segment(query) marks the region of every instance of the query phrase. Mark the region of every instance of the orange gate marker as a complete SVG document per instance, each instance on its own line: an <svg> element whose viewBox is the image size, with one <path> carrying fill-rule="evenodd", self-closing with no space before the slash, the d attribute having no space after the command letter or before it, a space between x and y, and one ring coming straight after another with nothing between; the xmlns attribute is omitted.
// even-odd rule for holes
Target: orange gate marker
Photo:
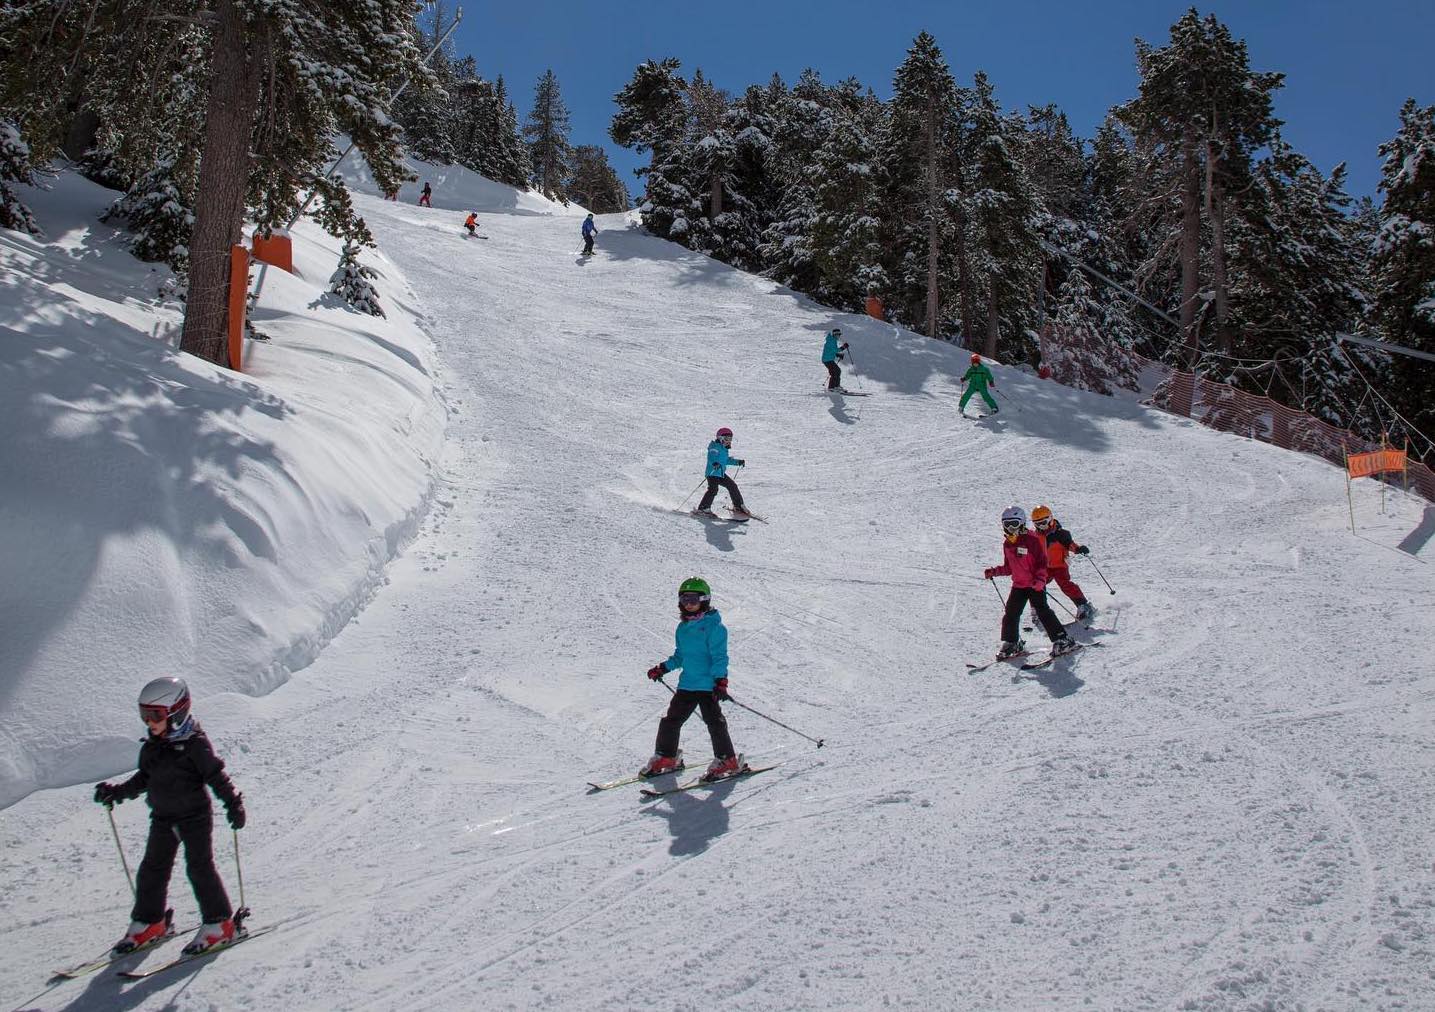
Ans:
<svg viewBox="0 0 1435 1012"><path fill-rule="evenodd" d="M228 298L228 351L229 367L235 371L241 371L248 287L248 277L249 255L244 246L236 244L231 247L231 269Z"/></svg>

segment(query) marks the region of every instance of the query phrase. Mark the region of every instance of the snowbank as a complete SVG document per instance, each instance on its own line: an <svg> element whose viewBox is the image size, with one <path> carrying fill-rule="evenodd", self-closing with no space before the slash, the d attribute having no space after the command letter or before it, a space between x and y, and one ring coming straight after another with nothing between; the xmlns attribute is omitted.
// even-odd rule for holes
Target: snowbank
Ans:
<svg viewBox="0 0 1435 1012"><path fill-rule="evenodd" d="M267 692L309 661L364 603L425 509L430 486L428 459L441 446L445 417L432 377L430 340L421 332L407 283L381 255L368 252L388 319L358 314L324 291L339 245L310 224L294 230L296 277L268 268L253 321L273 343L251 345L243 376L175 352L181 316L178 303L156 304L156 291L169 272L130 257L120 232L96 220L115 193L65 173L49 192L25 192L47 238L0 230L0 466L0 701L0 807L36 789L98 778L132 766L140 727L132 704L139 685L158 674L181 674L198 694Z"/></svg>
<svg viewBox="0 0 1435 1012"><path fill-rule="evenodd" d="M565 205L547 198L537 191L524 191L489 179L457 164L440 166L406 156L404 163L418 178L416 182L405 184L398 193L398 203L416 204L425 181L432 185L431 206L440 209L528 215L585 216L588 210L576 203ZM374 180L371 170L356 149L340 165L338 171L352 190L376 196L383 196ZM347 142L342 140L339 147L340 152Z"/></svg>

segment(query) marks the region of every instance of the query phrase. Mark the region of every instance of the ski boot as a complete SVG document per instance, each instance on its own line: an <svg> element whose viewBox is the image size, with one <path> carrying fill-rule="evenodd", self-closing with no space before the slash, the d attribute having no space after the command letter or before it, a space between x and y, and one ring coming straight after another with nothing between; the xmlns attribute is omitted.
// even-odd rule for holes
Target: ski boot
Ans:
<svg viewBox="0 0 1435 1012"><path fill-rule="evenodd" d="M1015 641L1006 641L1001 644L996 655L996 660L1003 660L1023 654L1026 652L1024 639Z"/></svg>
<svg viewBox="0 0 1435 1012"><path fill-rule="evenodd" d="M737 517L751 518L752 514L747 510L745 506L731 506L730 509L731 514Z"/></svg>
<svg viewBox="0 0 1435 1012"><path fill-rule="evenodd" d="M684 768L681 749L675 757L667 757L657 754L652 757L639 773L640 777L649 778L669 773L678 772Z"/></svg>
<svg viewBox="0 0 1435 1012"><path fill-rule="evenodd" d="M691 515L702 518L719 519L718 515L712 509L703 509L699 508L691 511Z"/></svg>
<svg viewBox="0 0 1435 1012"><path fill-rule="evenodd" d="M233 917L220 921L203 923L191 942L183 947L184 955L198 955L214 948L232 944L239 937Z"/></svg>
<svg viewBox="0 0 1435 1012"><path fill-rule="evenodd" d="M1063 635L1052 642L1051 649L1051 655L1053 658L1062 656L1075 651L1080 645L1073 638L1068 635Z"/></svg>
<svg viewBox="0 0 1435 1012"><path fill-rule="evenodd" d="M151 945L172 934L172 910L167 910L162 921L151 923L133 921L124 937L112 947L112 951L118 954L126 954Z"/></svg>
<svg viewBox="0 0 1435 1012"><path fill-rule="evenodd" d="M1097 609L1087 599L1078 604L1076 612L1076 620L1083 622L1089 622L1097 615Z"/></svg>
<svg viewBox="0 0 1435 1012"><path fill-rule="evenodd" d="M713 759L702 779L706 783L728 778L742 771L744 767L740 756L730 756L725 758L719 757Z"/></svg>

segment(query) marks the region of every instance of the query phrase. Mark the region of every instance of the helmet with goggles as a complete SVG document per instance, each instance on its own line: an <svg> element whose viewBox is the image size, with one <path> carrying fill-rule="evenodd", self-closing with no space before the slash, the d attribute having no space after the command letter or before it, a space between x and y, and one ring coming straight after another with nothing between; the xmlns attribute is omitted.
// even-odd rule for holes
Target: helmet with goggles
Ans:
<svg viewBox="0 0 1435 1012"><path fill-rule="evenodd" d="M694 605L698 605L698 613L704 612L709 608L711 599L711 592L709 584L702 578L695 577L684 580L681 584L678 592L679 606L680 613L686 613L685 609Z"/></svg>
<svg viewBox="0 0 1435 1012"><path fill-rule="evenodd" d="M1054 525L1056 521L1054 516L1049 507L1044 505L1036 507L1032 512L1031 518L1035 527L1040 530L1044 530Z"/></svg>
<svg viewBox="0 0 1435 1012"><path fill-rule="evenodd" d="M190 716L191 698L188 687L182 679L171 676L162 676L149 682L139 693L138 706L142 720L149 722L166 721L166 730L178 730Z"/></svg>

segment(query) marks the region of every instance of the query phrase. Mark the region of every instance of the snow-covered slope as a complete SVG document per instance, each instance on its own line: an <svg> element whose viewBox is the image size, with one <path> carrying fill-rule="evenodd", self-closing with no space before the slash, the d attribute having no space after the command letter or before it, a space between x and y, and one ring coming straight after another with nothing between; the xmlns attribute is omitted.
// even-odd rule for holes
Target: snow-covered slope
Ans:
<svg viewBox="0 0 1435 1012"><path fill-rule="evenodd" d="M51 191L28 193L47 239L0 230L0 635L0 807L32 790L96 778L133 763L134 726L114 717L133 708L135 685L159 674L183 673L199 693L266 692L308 661L370 596L386 563L415 528L432 485L425 460L441 445L444 416L431 380L431 342L421 333L404 280L374 253L388 320L356 314L323 290L337 260L336 244L308 225L294 232L297 278L268 268L253 319L272 343L252 347L244 376L175 353L180 316L177 302L157 309L154 296L167 271L137 261L125 251L119 231L95 220L115 194L66 172Z"/></svg>
<svg viewBox="0 0 1435 1012"><path fill-rule="evenodd" d="M451 213L365 199L358 202L431 317L453 412L437 505L385 590L309 667L265 698L200 696L197 709L248 799L244 878L256 921L281 928L198 969L130 989L106 974L32 998L27 1008L323 1009L1342 1008L1434 1006L1435 871L1430 863L1435 777L1429 650L1435 594L1418 503L1399 502L1381 519L1372 487L1360 489L1361 537L1349 535L1341 474L1319 462L998 368L1004 411L979 423L955 414L964 353L860 318L838 317L778 287L610 223L592 260L579 259L576 220L494 215L486 242L457 235ZM104 947L125 924L128 897L102 814L81 788L33 795L0 816L0 989L18 1000L35 993L52 963ZM827 742L822 750L740 709L727 710L738 748L784 764L752 779L645 803L633 788L586 796L583 781L629 772L647 757L667 694L642 674L670 650L679 580L705 575L730 631L735 698ZM979 572L997 560L1001 508L1052 504L1119 591L1112 597L1083 560L1074 573L1104 610L1088 649L1034 681L963 667L995 648L998 600ZM744 493L770 524L709 525L671 511L699 481L705 442L721 424L734 427ZM852 341L865 398L834 402L821 393L820 335L836 320ZM132 857L144 837L142 809L116 811ZM683 736L690 757L709 754L696 717ZM178 876L172 899L187 922L194 906ZM113 713L117 730L138 733L128 705Z"/></svg>
<svg viewBox="0 0 1435 1012"><path fill-rule="evenodd" d="M485 213L579 217L587 214L586 209L575 203L564 204L549 199L539 192L521 190L489 179L458 164L437 165L407 156L403 163L418 179L401 187L395 202L416 205L425 182L432 186L431 203L433 208L464 212L474 210ZM378 196L382 196L367 164L356 150L339 165L338 173L355 192Z"/></svg>

